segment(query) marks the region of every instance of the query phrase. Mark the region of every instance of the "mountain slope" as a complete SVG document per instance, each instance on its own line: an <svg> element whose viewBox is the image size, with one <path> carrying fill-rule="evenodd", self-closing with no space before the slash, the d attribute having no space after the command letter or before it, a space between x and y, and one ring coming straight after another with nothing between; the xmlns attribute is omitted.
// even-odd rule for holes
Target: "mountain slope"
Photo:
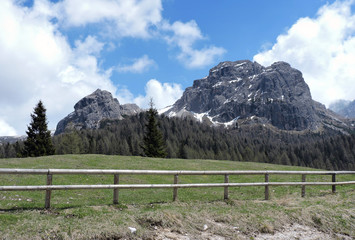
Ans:
<svg viewBox="0 0 355 240"><path fill-rule="evenodd" d="M330 109L338 114L347 118L355 118L355 100L353 101L340 100L330 105L329 108Z"/></svg>
<svg viewBox="0 0 355 240"><path fill-rule="evenodd" d="M222 62L210 70L207 77L194 81L193 86L186 89L182 97L172 106L163 112L166 116L192 116L200 121L215 125L236 126L241 124L260 123L266 125L272 125L282 130L316 130L325 125L347 126L338 116L327 110L324 106L312 100L311 94L308 86L304 80L301 72L291 67L288 63L282 62L277 62L268 67L264 67L257 63L246 60L233 62Z"/></svg>
<svg viewBox="0 0 355 240"><path fill-rule="evenodd" d="M327 169L346 170L355 169L355 135L345 135L331 129L321 132L304 131L298 132L281 131L273 128L268 128L257 125L246 125L236 129L220 127L212 127L194 120L185 118L159 116L158 121L166 143L168 158L213 159L254 162L263 162L290 165L306 166ZM104 120L99 129L74 131L71 133L54 136L53 141L58 154L89 153L128 155L144 155L141 147L145 129L147 114L143 112L137 115L127 117L122 120Z"/></svg>
<svg viewBox="0 0 355 240"><path fill-rule="evenodd" d="M96 91L80 100L74 107L75 110L66 117L59 122L55 132L55 136L66 131L74 130L87 129L96 129L100 127L100 122L104 119L109 119L113 120L116 119L120 120L127 116L136 114L142 111L137 105L133 104L129 104L121 105L116 98L113 98L111 93L107 91L98 89Z"/></svg>

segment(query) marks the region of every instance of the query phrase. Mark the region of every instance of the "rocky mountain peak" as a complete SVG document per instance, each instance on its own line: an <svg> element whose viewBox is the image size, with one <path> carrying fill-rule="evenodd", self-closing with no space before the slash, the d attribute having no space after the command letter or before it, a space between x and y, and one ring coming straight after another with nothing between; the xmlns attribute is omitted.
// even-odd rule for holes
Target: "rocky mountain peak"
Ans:
<svg viewBox="0 0 355 240"><path fill-rule="evenodd" d="M325 118L330 121L338 121L335 116L329 115L324 107L312 100L311 94L308 86L304 80L300 71L291 67L287 62L275 62L271 66L265 67L256 62L252 62L248 60L242 60L233 62L229 61L220 63L209 71L209 75L204 78L200 79L194 81L193 86L186 89L182 97L170 108L164 114L171 116L192 116L200 121L215 125L234 126L238 124L254 122L273 125L273 126L283 130L301 130L310 129L314 130L321 126L321 123ZM320 110L323 114L318 114Z"/></svg>
<svg viewBox="0 0 355 240"><path fill-rule="evenodd" d="M120 120L124 118L124 116L137 114L142 111L137 105L133 104L129 104L121 105L117 99L113 97L111 93L104 90L98 89L91 94L83 98L75 104L73 112L59 122L56 129L55 135L62 133L69 130L92 129L96 129L100 127L100 122L104 119L109 119L113 120L116 119Z"/></svg>
<svg viewBox="0 0 355 240"><path fill-rule="evenodd" d="M79 102L75 104L74 108L75 110L80 109L82 109L86 107L93 107L93 105L97 105L98 103L108 105L112 105L113 102L115 106L116 105L119 105L119 101L115 98L113 98L111 93L105 90L97 89L96 91L80 100Z"/></svg>

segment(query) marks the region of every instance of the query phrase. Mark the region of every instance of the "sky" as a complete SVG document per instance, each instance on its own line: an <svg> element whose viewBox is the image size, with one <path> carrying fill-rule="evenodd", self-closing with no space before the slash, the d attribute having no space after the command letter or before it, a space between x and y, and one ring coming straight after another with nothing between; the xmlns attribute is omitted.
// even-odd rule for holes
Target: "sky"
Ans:
<svg viewBox="0 0 355 240"><path fill-rule="evenodd" d="M293 67L301 71L314 99L328 106L332 102L339 99L355 100L355 0L267 0L104 0L0 0L0 136L24 135L31 120L30 115L40 99L47 109L48 128L54 130L58 122L74 110L73 105L82 98L99 88L110 91L121 103L134 103L146 109L151 97L158 109L172 104L180 98L185 88L192 86L193 80L202 78L208 75L209 69L223 61L234 61L247 59L268 66L277 61L286 61Z"/></svg>

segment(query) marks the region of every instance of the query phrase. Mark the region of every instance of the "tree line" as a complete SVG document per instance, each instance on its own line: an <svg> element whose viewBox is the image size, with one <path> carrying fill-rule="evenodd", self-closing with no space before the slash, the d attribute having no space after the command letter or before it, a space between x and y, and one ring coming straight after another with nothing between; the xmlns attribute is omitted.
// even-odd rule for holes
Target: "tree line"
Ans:
<svg viewBox="0 0 355 240"><path fill-rule="evenodd" d="M155 114L153 125L161 132L162 144L160 157L194 159L214 159L238 161L248 161L311 167L332 170L355 170L355 132L348 135L340 134L331 129L325 129L320 133L308 132L294 132L280 131L258 125L249 125L228 129L209 126L188 118L169 118ZM153 116L148 112L144 112L134 116L127 116L122 120L103 120L99 129L84 129L61 134L51 138L55 150L55 154L97 154L120 155L149 156L145 150L146 144L145 140L150 117ZM0 146L0 157L17 157L25 145L20 142Z"/></svg>

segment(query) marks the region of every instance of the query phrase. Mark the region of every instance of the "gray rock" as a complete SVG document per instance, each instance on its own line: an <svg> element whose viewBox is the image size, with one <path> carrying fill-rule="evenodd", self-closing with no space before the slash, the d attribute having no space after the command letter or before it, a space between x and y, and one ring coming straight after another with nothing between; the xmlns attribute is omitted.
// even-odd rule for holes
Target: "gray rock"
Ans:
<svg viewBox="0 0 355 240"><path fill-rule="evenodd" d="M214 125L235 126L241 123L253 123L270 124L282 130L296 130L298 131L307 129L314 130L318 129L325 120L329 124L336 122L341 122L336 115L328 112L324 106L312 100L311 94L308 86L304 80L301 72L291 67L288 63L282 62L277 62L268 67L264 67L257 63L246 60L232 62L223 62L214 67L209 71L209 75L203 79L195 80L192 87L187 88L180 99L169 109L164 114L171 116L181 116L179 117L191 116L202 122L206 122Z"/></svg>
<svg viewBox="0 0 355 240"><path fill-rule="evenodd" d="M87 129L96 129L100 127L100 123L103 119L120 120L124 118L124 116L128 116L136 114L142 111L138 106L134 104L130 104L120 105L119 101L115 98L113 98L111 93L107 91L98 89L96 91L80 100L74 107L75 110L57 124L55 135L62 133L66 131L74 130Z"/></svg>

